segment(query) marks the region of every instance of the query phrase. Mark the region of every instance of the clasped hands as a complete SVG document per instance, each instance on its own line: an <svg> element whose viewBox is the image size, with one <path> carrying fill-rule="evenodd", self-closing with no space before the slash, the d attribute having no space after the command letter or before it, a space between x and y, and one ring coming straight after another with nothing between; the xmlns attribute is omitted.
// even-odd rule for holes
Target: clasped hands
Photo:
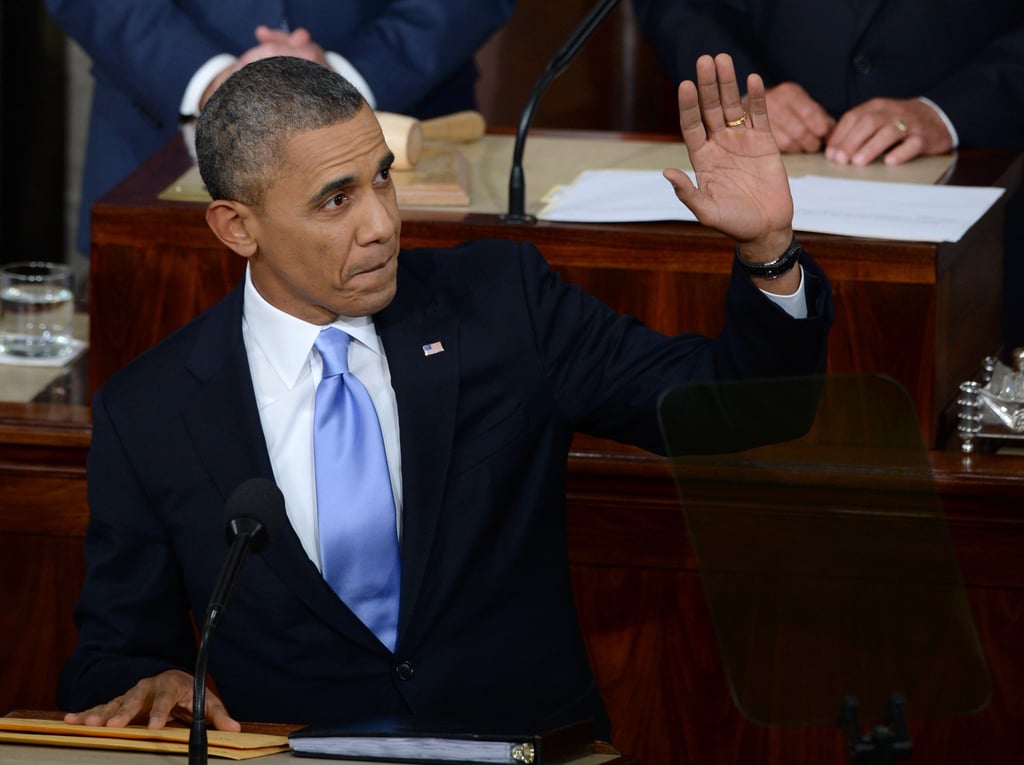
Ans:
<svg viewBox="0 0 1024 765"><path fill-rule="evenodd" d="M837 121L796 82L784 82L768 90L766 96L774 133L781 150L788 153L817 152L823 148L827 158L841 164L865 165L881 157L886 164L901 164L918 156L944 154L953 149L952 136L936 110L919 99L873 98L850 109Z"/></svg>
<svg viewBox="0 0 1024 765"><path fill-rule="evenodd" d="M254 34L257 44L240 55L235 62L217 74L207 87L200 100L200 109L223 82L232 74L247 64L257 60L274 56L293 56L328 65L325 50L313 40L310 33L307 29L300 27L292 31L281 29L275 29L261 25L255 29Z"/></svg>

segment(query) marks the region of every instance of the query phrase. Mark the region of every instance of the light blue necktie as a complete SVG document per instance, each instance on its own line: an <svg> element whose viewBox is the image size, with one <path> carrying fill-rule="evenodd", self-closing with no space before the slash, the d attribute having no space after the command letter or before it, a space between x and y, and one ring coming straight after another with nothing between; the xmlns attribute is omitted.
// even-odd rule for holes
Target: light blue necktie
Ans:
<svg viewBox="0 0 1024 765"><path fill-rule="evenodd" d="M323 329L314 344L323 361L323 378L316 390L314 420L314 456L321 560L324 578L345 603L391 651L395 650L400 588L400 566L396 528L396 511L379 421L367 390L348 368L349 335L334 328Z"/></svg>

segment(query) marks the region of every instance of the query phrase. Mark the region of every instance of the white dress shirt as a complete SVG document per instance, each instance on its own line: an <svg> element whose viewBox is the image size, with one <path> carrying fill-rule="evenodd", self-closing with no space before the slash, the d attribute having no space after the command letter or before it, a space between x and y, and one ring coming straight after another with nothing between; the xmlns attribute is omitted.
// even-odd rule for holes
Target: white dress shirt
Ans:
<svg viewBox="0 0 1024 765"><path fill-rule="evenodd" d="M216 76L237 61L237 57L226 53L215 56L206 62L195 72L187 85L179 107L179 114L188 117L197 117L200 112L199 106L202 95ZM325 56L331 68L351 83L360 92L372 110L376 108L376 100L371 88L359 71L344 57L333 51L325 51Z"/></svg>
<svg viewBox="0 0 1024 765"><path fill-rule="evenodd" d="M276 482L284 495L287 516L309 558L321 569L313 456L313 422L315 391L322 377L322 361L312 346L323 326L308 323L279 310L263 299L253 285L247 268L244 288L243 335L260 418ZM370 317L340 317L331 325L355 338L349 347L349 368L366 387L376 409L381 426L396 508L396 527L401 535L402 487L397 404L383 347Z"/></svg>

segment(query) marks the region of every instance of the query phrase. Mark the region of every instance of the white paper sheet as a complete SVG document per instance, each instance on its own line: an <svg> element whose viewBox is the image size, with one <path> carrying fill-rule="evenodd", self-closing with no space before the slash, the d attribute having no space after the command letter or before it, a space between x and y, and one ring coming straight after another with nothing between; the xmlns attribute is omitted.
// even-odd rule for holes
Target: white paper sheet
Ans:
<svg viewBox="0 0 1024 765"><path fill-rule="evenodd" d="M799 231L888 239L933 242L958 241L1004 192L1002 188L909 184L806 176L789 179L794 201L794 228ZM574 222L696 221L695 217L676 197L668 181L658 171L608 170L588 170L581 173L573 183L558 190L538 216L542 220Z"/></svg>

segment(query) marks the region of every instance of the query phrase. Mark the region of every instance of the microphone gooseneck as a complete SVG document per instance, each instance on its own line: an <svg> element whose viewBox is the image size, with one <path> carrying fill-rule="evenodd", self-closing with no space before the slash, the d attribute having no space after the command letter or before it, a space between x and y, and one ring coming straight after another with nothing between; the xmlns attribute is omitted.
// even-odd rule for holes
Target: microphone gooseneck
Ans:
<svg viewBox="0 0 1024 765"><path fill-rule="evenodd" d="M240 484L230 496L225 507L225 535L230 548L209 601L199 642L193 679L193 714L188 747L189 765L206 765L208 756L205 710L205 683L210 642L230 599L248 552L260 552L266 545L284 514L284 499L280 491L272 481L262 478L254 478Z"/></svg>
<svg viewBox="0 0 1024 765"><path fill-rule="evenodd" d="M509 203L508 212L500 217L503 222L517 224L530 224L536 221L536 217L525 213L525 177L523 169L523 156L526 138L537 104L551 81L561 74L604 19L618 3L618 0L600 0L574 29L568 38L556 52L535 84L522 113L517 127L509 185Z"/></svg>

